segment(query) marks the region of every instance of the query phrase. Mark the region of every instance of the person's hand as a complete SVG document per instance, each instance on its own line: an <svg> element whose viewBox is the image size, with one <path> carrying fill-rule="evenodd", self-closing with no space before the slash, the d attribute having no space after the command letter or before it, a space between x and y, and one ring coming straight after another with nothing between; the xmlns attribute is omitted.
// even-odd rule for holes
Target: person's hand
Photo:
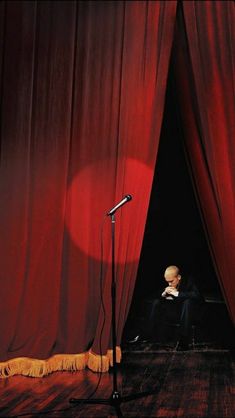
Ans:
<svg viewBox="0 0 235 418"><path fill-rule="evenodd" d="M161 296L164 297L168 296L167 295L166 289L165 289L162 294Z"/></svg>
<svg viewBox="0 0 235 418"><path fill-rule="evenodd" d="M171 286L169 286L165 288L165 292L168 294L172 294L172 292L176 289Z"/></svg>
<svg viewBox="0 0 235 418"><path fill-rule="evenodd" d="M177 297L179 293L176 288L169 286L165 288L164 292L169 295L172 295Z"/></svg>

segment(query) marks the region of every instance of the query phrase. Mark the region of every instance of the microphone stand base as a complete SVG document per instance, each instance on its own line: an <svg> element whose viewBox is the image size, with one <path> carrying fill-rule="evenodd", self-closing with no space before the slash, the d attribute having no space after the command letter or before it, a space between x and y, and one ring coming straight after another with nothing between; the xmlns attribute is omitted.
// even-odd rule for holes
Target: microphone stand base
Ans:
<svg viewBox="0 0 235 418"><path fill-rule="evenodd" d="M122 396L121 395L118 391L114 391L109 398L105 399L106 398L91 398L93 399L86 398L82 399L72 398L69 401L70 403L79 405L80 404L89 404L93 405L95 404L108 405L114 407L116 411L118 417L123 417L123 415L120 406L123 403L127 402L144 397L153 395L157 393L157 389L154 389L154 390L136 393L128 395Z"/></svg>

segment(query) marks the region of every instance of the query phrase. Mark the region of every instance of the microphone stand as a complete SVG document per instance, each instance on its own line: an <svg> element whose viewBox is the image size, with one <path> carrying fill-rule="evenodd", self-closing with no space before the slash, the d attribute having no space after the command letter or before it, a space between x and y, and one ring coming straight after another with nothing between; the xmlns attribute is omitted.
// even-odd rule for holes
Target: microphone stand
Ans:
<svg viewBox="0 0 235 418"><path fill-rule="evenodd" d="M113 406L115 409L117 417L123 417L122 412L120 406L123 402L126 402L143 397L156 393L156 390L141 392L134 394L122 396L118 390L117 381L117 372L116 349L116 291L115 268L115 211L111 214L112 246L112 276L111 291L112 313L112 345L113 367L113 384L112 393L110 397L105 399L99 398L85 398L81 399L75 398L71 398L68 402L75 404L101 404Z"/></svg>

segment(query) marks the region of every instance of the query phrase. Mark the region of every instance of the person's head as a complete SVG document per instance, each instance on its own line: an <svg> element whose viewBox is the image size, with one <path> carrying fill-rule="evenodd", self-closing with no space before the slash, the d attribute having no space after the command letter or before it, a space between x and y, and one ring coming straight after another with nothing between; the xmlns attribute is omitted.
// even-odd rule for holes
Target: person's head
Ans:
<svg viewBox="0 0 235 418"><path fill-rule="evenodd" d="M176 266L170 266L166 268L164 275L164 277L169 286L176 288L179 284L181 279L181 275L179 273L179 268Z"/></svg>

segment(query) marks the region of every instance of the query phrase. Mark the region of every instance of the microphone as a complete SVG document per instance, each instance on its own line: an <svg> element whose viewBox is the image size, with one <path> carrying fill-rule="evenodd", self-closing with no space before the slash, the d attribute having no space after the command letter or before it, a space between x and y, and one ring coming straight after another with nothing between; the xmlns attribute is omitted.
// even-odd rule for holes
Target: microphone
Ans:
<svg viewBox="0 0 235 418"><path fill-rule="evenodd" d="M127 195L115 206L106 214L108 216L113 215L119 207L120 207L132 199L132 196L128 194L129 195Z"/></svg>

